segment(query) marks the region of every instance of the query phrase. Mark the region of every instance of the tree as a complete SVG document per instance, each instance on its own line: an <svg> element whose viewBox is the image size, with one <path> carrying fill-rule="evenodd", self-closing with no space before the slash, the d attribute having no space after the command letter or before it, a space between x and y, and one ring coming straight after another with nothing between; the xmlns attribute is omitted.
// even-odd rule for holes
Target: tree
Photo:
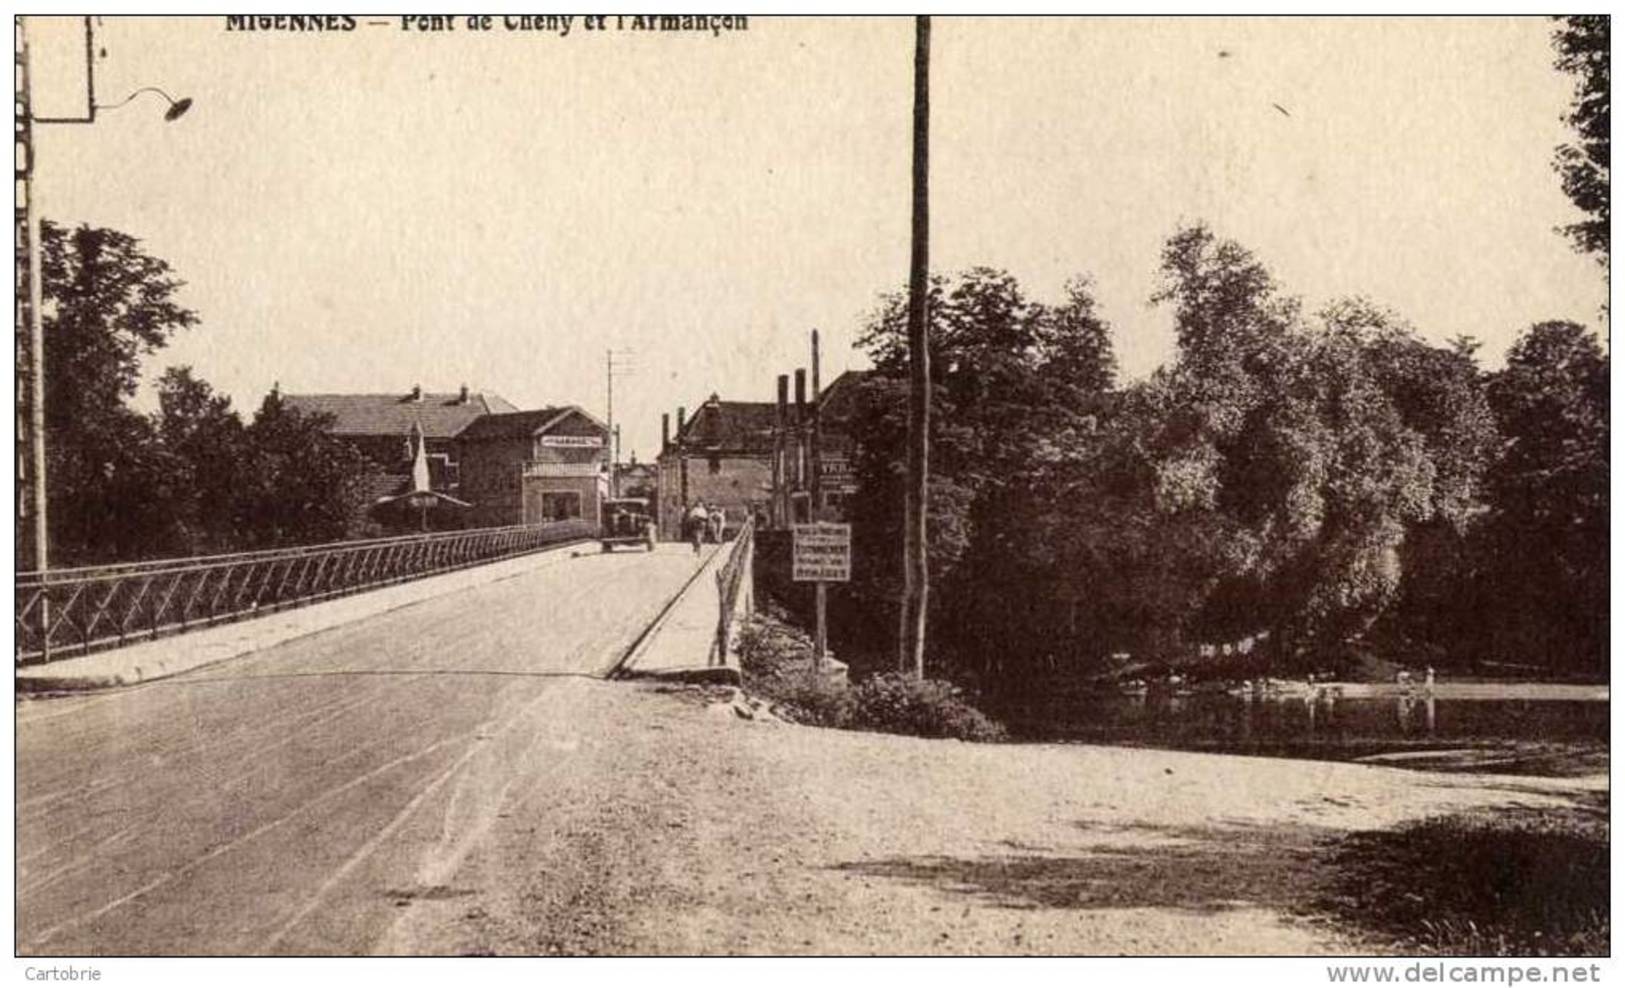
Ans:
<svg viewBox="0 0 1625 988"><path fill-rule="evenodd" d="M1175 303L1178 358L1157 381L1164 416L1149 441L1153 489L1146 498L1163 514L1199 531L1188 536L1183 572L1204 572L1210 587L1186 625L1187 636L1228 639L1265 627L1288 653L1362 638L1398 598L1403 571L1401 550L1410 531L1441 517L1460 527L1478 508L1479 483L1494 437L1469 355L1426 345L1400 318L1361 299L1340 301L1308 320L1251 253L1197 225L1174 234L1164 254L1164 286L1156 299Z"/></svg>
<svg viewBox="0 0 1625 988"><path fill-rule="evenodd" d="M243 544L245 533L252 529L252 519L243 517L240 500L249 466L250 451L245 427L226 396L218 394L186 366L169 368L158 382L157 435L179 470L176 487L185 494L171 506L187 534L189 554L232 550Z"/></svg>
<svg viewBox="0 0 1625 988"><path fill-rule="evenodd" d="M1564 192L1587 219L1562 228L1580 251L1593 254L1606 269L1609 255L1610 118L1609 15L1578 15L1554 18L1560 25L1553 38L1558 54L1555 67L1576 77L1573 107L1563 120L1576 131L1577 143L1560 145L1553 165L1561 176Z"/></svg>
<svg viewBox="0 0 1625 988"><path fill-rule="evenodd" d="M1483 543L1488 652L1507 662L1544 665L1555 671L1603 672L1607 669L1609 612L1608 583L1609 535L1608 389L1609 362L1592 333L1572 322L1545 322L1531 327L1509 350L1506 368L1491 380L1488 392L1506 445L1489 478L1492 506Z"/></svg>
<svg viewBox="0 0 1625 988"><path fill-rule="evenodd" d="M1108 327L1099 318L1085 279L1070 283L1064 303L1054 307L1030 301L1009 273L977 267L951 280L937 275L929 283L932 449L927 525L932 592L933 664L987 675L1057 651L1059 640L1038 617L1079 598L1078 583L1059 570L1051 539L1066 524L1052 497L1061 465L1080 458L1096 436L1115 368ZM857 553L855 578L861 594L874 601L894 597L902 578L894 556L861 548L894 544L901 529L900 498L904 476L907 306L901 293L885 297L860 339L877 369L866 383L853 428L860 495L852 500Z"/></svg>
<svg viewBox="0 0 1625 988"><path fill-rule="evenodd" d="M365 529L365 515L383 472L350 444L329 434L330 417L304 414L286 403L275 389L266 398L245 433L249 459L240 481L239 515L250 529L249 538L258 546L298 545L340 540L357 535Z"/></svg>
<svg viewBox="0 0 1625 988"><path fill-rule="evenodd" d="M140 558L174 551L185 543L165 508L174 493L174 473L149 422L124 404L136 393L141 357L163 346L175 332L196 324L197 316L174 299L182 284L164 261L144 253L138 240L119 231L83 226L68 231L48 221L42 223L42 258L47 474L53 556L64 564Z"/></svg>

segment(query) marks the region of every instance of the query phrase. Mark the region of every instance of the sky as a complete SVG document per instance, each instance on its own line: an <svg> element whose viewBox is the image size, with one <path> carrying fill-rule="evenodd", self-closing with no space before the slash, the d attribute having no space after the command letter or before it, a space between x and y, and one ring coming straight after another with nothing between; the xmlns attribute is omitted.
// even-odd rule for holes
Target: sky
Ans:
<svg viewBox="0 0 1625 988"><path fill-rule="evenodd" d="M202 320L149 361L149 375L186 363L250 413L275 382L288 393L452 391L464 383L526 407L572 403L605 415L605 349L631 352L614 392L624 454L657 455L661 415L709 396L771 401L776 375L808 364L808 330L821 330L824 380L868 362L852 346L879 295L907 281L913 28L910 19L750 18L747 30L716 34L503 30L409 33L396 19L331 35L227 31L224 18L103 18L96 29L97 102L108 105L147 85L196 101L184 118L165 124L161 99L147 94L85 126L38 126L36 195L48 219L118 228L138 237L186 282L179 296ZM937 16L932 42L931 257L934 271L1004 267L1038 300L1058 301L1069 278L1090 276L1127 377L1145 375L1172 355L1171 314L1151 304L1161 243L1182 224L1199 221L1248 247L1311 309L1355 293L1397 310L1428 340L1475 335L1493 368L1519 332L1541 319L1574 319L1603 334L1604 271L1553 230L1577 218L1550 165L1573 85L1551 66L1550 23L1540 18L1368 19L974 19ZM82 37L74 20L36 25L38 114L83 110Z"/></svg>

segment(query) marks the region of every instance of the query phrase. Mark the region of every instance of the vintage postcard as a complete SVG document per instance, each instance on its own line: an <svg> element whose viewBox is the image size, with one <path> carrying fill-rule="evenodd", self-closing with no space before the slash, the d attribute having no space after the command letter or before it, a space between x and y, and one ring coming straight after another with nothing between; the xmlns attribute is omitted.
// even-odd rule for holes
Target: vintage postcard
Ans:
<svg viewBox="0 0 1625 988"><path fill-rule="evenodd" d="M117 958L310 956L1296 957L1325 980L1594 982L1609 958L1609 17L840 17L530 13L16 17L15 954L28 980L101 980Z"/></svg>

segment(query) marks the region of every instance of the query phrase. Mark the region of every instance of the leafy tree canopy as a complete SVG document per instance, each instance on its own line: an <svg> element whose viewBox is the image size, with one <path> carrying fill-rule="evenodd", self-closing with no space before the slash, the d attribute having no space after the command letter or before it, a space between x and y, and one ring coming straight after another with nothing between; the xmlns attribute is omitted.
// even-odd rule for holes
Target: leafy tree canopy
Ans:
<svg viewBox="0 0 1625 988"><path fill-rule="evenodd" d="M1575 132L1576 142L1559 146L1554 164L1561 177L1564 192L1587 219L1563 228L1578 249L1595 257L1606 268L1609 254L1610 186L1610 88L1609 15L1577 15L1554 18L1559 23L1553 40L1558 53L1555 67L1575 77L1575 92L1571 109L1564 119Z"/></svg>

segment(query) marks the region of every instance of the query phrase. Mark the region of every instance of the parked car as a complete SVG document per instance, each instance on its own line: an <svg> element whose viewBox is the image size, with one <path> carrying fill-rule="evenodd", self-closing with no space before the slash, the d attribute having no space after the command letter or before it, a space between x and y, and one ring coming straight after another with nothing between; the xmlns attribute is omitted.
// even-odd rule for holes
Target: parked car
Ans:
<svg viewBox="0 0 1625 988"><path fill-rule="evenodd" d="M652 552L655 544L655 524L649 512L649 500L640 498L623 498L604 501L602 505L601 550L607 552L620 545L639 545Z"/></svg>

